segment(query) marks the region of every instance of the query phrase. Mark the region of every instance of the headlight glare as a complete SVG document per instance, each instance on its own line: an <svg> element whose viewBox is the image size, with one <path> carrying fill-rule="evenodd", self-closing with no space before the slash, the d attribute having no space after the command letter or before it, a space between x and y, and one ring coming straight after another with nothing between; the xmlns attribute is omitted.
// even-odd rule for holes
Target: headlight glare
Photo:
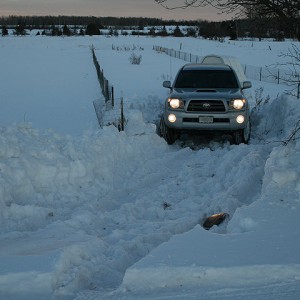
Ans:
<svg viewBox="0 0 300 300"><path fill-rule="evenodd" d="M168 117L169 122L173 123L176 122L176 116L174 114L170 114Z"/></svg>
<svg viewBox="0 0 300 300"><path fill-rule="evenodd" d="M245 107L246 101L245 99L232 99L230 102L230 107L238 110L243 109Z"/></svg>
<svg viewBox="0 0 300 300"><path fill-rule="evenodd" d="M181 99L173 98L169 98L168 101L170 107L174 109L182 108L184 107L184 103Z"/></svg>
<svg viewBox="0 0 300 300"><path fill-rule="evenodd" d="M237 123L241 124L244 123L245 119L246 118L242 115L239 115L239 117L238 115L236 119Z"/></svg>

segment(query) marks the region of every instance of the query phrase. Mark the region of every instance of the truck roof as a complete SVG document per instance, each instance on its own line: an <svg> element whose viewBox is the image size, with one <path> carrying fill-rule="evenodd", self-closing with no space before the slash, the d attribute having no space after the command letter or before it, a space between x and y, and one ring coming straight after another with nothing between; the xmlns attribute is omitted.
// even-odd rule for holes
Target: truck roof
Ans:
<svg viewBox="0 0 300 300"><path fill-rule="evenodd" d="M229 65L223 64L185 64L182 69L185 70L229 70L231 69Z"/></svg>

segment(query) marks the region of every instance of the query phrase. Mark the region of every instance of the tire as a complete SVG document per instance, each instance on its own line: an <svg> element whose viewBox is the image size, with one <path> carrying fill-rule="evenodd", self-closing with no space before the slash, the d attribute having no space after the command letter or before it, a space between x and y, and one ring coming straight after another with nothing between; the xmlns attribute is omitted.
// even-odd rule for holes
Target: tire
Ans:
<svg viewBox="0 0 300 300"><path fill-rule="evenodd" d="M177 139L178 137L178 135L174 129L168 127L165 123L163 116L162 115L160 122L160 131L159 129L160 134L159 135L164 138L169 145L173 144Z"/></svg>
<svg viewBox="0 0 300 300"><path fill-rule="evenodd" d="M250 120L249 120L245 129L239 130L234 132L233 134L233 138L234 144L238 145L242 143L247 144L248 144L250 137L251 127Z"/></svg>

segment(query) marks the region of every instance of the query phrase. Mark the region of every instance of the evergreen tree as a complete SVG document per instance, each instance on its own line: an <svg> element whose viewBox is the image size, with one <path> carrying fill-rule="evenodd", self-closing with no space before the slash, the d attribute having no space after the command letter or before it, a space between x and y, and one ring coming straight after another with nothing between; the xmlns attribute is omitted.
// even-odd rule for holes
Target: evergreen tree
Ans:
<svg viewBox="0 0 300 300"><path fill-rule="evenodd" d="M6 25L2 26L2 36L7 36L8 34L8 30L6 26L4 26Z"/></svg>
<svg viewBox="0 0 300 300"><path fill-rule="evenodd" d="M84 36L85 34L83 29L81 27L79 34L80 36Z"/></svg>
<svg viewBox="0 0 300 300"><path fill-rule="evenodd" d="M91 36L94 35L100 35L100 31L98 27L95 23L89 23L86 29L86 34Z"/></svg>
<svg viewBox="0 0 300 300"><path fill-rule="evenodd" d="M19 24L15 29L15 30L14 34L18 36L21 35L26 35L25 25L21 24Z"/></svg>
<svg viewBox="0 0 300 300"><path fill-rule="evenodd" d="M173 33L174 37L183 37L184 35L180 29L178 25L177 24L176 28L175 28Z"/></svg>
<svg viewBox="0 0 300 300"><path fill-rule="evenodd" d="M64 25L63 30L63 35L66 36L71 36L71 32L67 25Z"/></svg>
<svg viewBox="0 0 300 300"><path fill-rule="evenodd" d="M151 27L148 34L149 34L149 35L154 37L156 33L155 32L155 28L153 27Z"/></svg>
<svg viewBox="0 0 300 300"><path fill-rule="evenodd" d="M187 29L187 36L192 37L196 37L197 33L195 29L196 28L190 27Z"/></svg>
<svg viewBox="0 0 300 300"><path fill-rule="evenodd" d="M163 26L163 29L157 33L158 36L162 36L163 37L168 36L168 33L165 26Z"/></svg>

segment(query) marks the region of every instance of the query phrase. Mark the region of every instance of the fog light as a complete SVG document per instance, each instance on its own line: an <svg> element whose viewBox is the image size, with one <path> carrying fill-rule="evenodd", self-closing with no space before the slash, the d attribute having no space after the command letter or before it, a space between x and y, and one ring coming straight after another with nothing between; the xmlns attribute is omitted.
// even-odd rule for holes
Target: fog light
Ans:
<svg viewBox="0 0 300 300"><path fill-rule="evenodd" d="M170 114L168 117L169 122L174 123L176 120L176 116L174 114Z"/></svg>
<svg viewBox="0 0 300 300"><path fill-rule="evenodd" d="M237 123L241 124L244 123L245 119L246 118L242 115L239 115L239 117L238 115L236 119Z"/></svg>

